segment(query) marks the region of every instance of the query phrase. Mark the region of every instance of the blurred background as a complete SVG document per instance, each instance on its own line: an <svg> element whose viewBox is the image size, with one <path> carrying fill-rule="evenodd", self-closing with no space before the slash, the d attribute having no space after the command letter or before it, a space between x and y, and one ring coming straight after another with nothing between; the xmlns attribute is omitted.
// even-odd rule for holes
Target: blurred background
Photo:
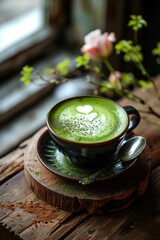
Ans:
<svg viewBox="0 0 160 240"><path fill-rule="evenodd" d="M72 75L74 81L53 87L47 85L43 86L38 86L32 83L26 86L20 81L20 71L25 64L33 66L39 72L48 67L53 67L65 57L69 57L73 62L73 70L75 65L74 60L76 56L80 55L80 48L83 44L84 36L91 31L98 28L104 31L111 32L115 32L118 41L122 39L132 39L132 32L127 26L131 14L141 14L148 23L148 27L141 30L139 37L139 44L143 46L144 64L152 76L158 75L159 71L158 65L151 63L155 60L150 51L155 47L157 42L160 41L160 33L159 29L160 19L159 11L160 7L160 1L138 0L75 0L29 0L25 1L19 0L0 0L0 157L17 147L20 142L31 136L40 128L45 125L45 117L49 109L58 101L75 95L93 94L83 76ZM116 70L125 71L136 71L129 65L124 64L121 58L113 55L112 60Z"/></svg>

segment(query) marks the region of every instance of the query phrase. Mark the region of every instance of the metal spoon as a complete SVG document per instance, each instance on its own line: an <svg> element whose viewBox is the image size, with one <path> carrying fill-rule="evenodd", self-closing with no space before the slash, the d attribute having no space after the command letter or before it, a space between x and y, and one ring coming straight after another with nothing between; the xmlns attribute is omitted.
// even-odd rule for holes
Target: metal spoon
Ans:
<svg viewBox="0 0 160 240"><path fill-rule="evenodd" d="M120 148L118 152L118 159L105 167L96 172L89 176L81 179L79 182L80 183L84 185L89 184L95 181L98 176L104 172L113 165L114 165L117 163L122 161L123 162L131 161L132 160L139 156L140 154L144 149L146 145L146 141L143 137L139 136L134 136L136 137L131 138L124 143Z"/></svg>

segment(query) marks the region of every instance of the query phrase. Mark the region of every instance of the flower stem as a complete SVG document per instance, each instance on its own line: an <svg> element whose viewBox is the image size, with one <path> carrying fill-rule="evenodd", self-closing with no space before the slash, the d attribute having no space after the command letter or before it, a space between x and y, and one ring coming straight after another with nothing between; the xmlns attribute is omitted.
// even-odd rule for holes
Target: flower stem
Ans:
<svg viewBox="0 0 160 240"><path fill-rule="evenodd" d="M160 114L159 114L156 112L154 110L147 102L138 96L132 93L133 98L138 100L139 102L147 107L149 111L145 112L146 113L152 114L159 118L160 118Z"/></svg>
<svg viewBox="0 0 160 240"><path fill-rule="evenodd" d="M47 83L50 83L49 80L45 79L42 75L37 72L36 75L42 80Z"/></svg>
<svg viewBox="0 0 160 240"><path fill-rule="evenodd" d="M104 59L104 62L107 67L109 71L115 75L115 72L114 69L108 60L109 59ZM115 77L116 77L117 76L115 76Z"/></svg>
<svg viewBox="0 0 160 240"><path fill-rule="evenodd" d="M135 64L138 69L142 72L142 74L146 76L151 83L152 83L157 95L159 100L160 100L160 97L159 90L158 90L156 85L153 79L147 71L141 62L136 62Z"/></svg>
<svg viewBox="0 0 160 240"><path fill-rule="evenodd" d="M159 125L157 122L151 120L146 117L142 117L142 118L150 123L155 125L159 127L160 127L160 123Z"/></svg>
<svg viewBox="0 0 160 240"><path fill-rule="evenodd" d="M109 59L104 59L104 62L108 69L114 76L117 81L117 85L120 90L122 88L121 83L118 77L116 76L114 68L112 66L108 60Z"/></svg>

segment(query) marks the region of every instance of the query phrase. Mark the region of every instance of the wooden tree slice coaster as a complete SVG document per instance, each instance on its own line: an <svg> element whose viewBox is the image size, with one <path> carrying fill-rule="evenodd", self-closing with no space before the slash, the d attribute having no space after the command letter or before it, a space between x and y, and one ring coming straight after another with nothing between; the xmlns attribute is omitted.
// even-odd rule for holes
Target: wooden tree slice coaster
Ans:
<svg viewBox="0 0 160 240"><path fill-rule="evenodd" d="M43 128L35 134L29 143L26 152L24 162L25 175L27 182L33 191L37 196L55 207L68 211L77 212L84 211L91 214L102 214L108 212L117 211L123 209L127 207L136 200L143 196L146 189L148 183L150 170L151 166L151 159L150 152L148 146L144 150L133 167L127 172L113 179L103 182L99 182L93 183L89 185L82 185L75 181L72 181L63 177L57 175L51 172L41 164L37 157L35 149L36 149L36 144L39 137L43 132L47 128Z"/></svg>

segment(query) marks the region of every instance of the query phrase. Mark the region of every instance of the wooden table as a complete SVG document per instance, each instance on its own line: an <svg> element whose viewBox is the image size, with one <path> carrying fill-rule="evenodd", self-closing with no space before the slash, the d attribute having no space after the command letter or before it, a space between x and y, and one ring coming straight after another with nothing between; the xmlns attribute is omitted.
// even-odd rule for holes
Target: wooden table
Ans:
<svg viewBox="0 0 160 240"><path fill-rule="evenodd" d="M126 209L121 211L102 215L91 215L84 213L73 213L58 209L39 199L30 189L26 182L23 168L24 154L27 144L30 140L30 139L20 144L18 148L1 159L0 164L0 180L2 184L0 189L0 239L27 239L25 240L40 239L62 239L71 240L76 239L81 240L88 239L103 240L107 239L112 240L160 240L160 127L154 125L147 120L142 119L140 124L136 129L136 134L141 135L145 137L150 148L152 159L152 168L147 189L140 201L136 202ZM155 97L154 91L150 89L148 92L143 93L144 97L148 98L153 107L160 113L160 106ZM123 106L128 105L136 105L126 100L122 100L121 103ZM156 124L160 124L160 120L156 120ZM160 88L160 81L157 83ZM152 116L150 120L155 120Z"/></svg>

